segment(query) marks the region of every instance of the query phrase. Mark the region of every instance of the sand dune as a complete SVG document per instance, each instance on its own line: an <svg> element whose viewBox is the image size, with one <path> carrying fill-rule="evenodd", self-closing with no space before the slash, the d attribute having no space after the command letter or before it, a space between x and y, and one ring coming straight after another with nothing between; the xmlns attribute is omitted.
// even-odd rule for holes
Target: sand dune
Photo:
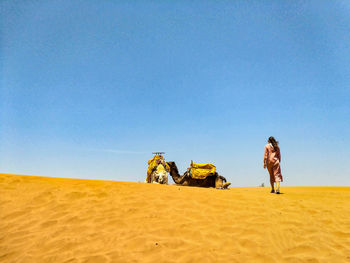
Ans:
<svg viewBox="0 0 350 263"><path fill-rule="evenodd" d="M95 263L106 262L296 262L350 262L350 187L283 187L284 195L269 194L269 188L234 188L223 190L123 182L65 179L0 174L0 262L67 262Z"/></svg>

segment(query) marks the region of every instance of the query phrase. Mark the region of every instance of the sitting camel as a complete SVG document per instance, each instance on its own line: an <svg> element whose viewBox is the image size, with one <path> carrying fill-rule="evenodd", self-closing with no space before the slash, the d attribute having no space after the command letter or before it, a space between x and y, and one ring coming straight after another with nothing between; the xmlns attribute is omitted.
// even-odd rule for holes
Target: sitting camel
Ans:
<svg viewBox="0 0 350 263"><path fill-rule="evenodd" d="M151 183L166 184L168 184L168 177L167 172L169 172L167 169L167 167L164 160L160 159L156 160L156 165L154 168L151 174Z"/></svg>
<svg viewBox="0 0 350 263"><path fill-rule="evenodd" d="M183 175L181 177L179 174L178 169L175 163L176 162L167 162L170 168L170 175L173 179L176 184L186 186L208 187L214 187L218 189L227 189L228 187L231 183L227 182L226 178L222 176L221 176L216 172L213 174L208 176L204 179L195 179L191 177L188 171Z"/></svg>

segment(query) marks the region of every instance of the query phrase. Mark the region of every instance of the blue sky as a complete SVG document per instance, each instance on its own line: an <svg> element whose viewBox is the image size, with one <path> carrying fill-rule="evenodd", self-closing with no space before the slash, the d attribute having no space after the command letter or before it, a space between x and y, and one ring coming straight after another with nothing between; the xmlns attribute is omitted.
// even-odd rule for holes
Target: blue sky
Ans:
<svg viewBox="0 0 350 263"><path fill-rule="evenodd" d="M96 1L0 1L0 62L0 172L62 177L134 181L144 181L147 167L147 160L152 157L152 151L165 151L167 160L175 160L183 173L191 161L215 163L218 171L236 186L256 186L262 183L268 184L267 170L262 169L263 151L267 138L273 134L280 142L282 157L282 172L285 178L284 185L350 185L350 5L348 1Z"/></svg>

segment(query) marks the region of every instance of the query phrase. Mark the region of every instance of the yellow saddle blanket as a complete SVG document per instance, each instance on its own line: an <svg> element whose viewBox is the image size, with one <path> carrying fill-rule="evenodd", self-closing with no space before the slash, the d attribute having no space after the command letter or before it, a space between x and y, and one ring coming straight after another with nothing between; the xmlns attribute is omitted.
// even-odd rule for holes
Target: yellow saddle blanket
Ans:
<svg viewBox="0 0 350 263"><path fill-rule="evenodd" d="M215 173L216 171L216 166L210 163L191 163L190 170L193 179L204 179L208 176Z"/></svg>

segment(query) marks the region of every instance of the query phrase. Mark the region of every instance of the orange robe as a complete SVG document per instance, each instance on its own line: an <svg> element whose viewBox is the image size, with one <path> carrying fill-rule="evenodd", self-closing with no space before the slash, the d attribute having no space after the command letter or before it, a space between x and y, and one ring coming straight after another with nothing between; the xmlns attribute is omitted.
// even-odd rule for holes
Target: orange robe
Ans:
<svg viewBox="0 0 350 263"><path fill-rule="evenodd" d="M281 156L279 147L274 148L271 144L266 144L268 145L265 145L264 159L264 163L266 163L267 169L270 175L270 182L272 183L277 182L281 182L284 180L283 179L280 166Z"/></svg>

